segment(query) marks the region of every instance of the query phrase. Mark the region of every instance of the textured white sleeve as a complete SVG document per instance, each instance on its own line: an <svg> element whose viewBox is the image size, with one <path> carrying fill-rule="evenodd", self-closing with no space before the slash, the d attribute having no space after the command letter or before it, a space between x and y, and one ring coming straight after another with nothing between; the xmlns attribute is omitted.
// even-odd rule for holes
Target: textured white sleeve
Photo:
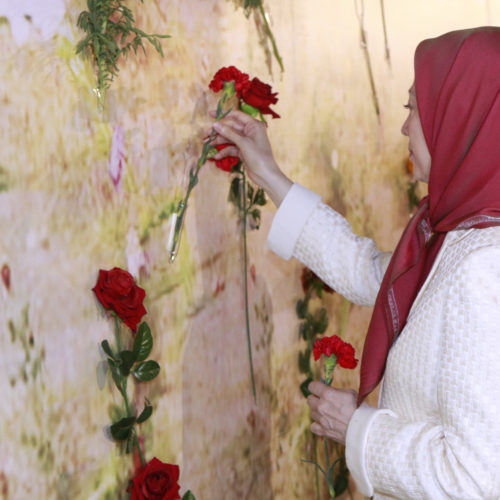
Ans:
<svg viewBox="0 0 500 500"><path fill-rule="evenodd" d="M328 285L351 301L360 305L373 305L375 301L382 279L392 254L379 251L373 240L355 235L346 219L331 208L321 202L319 196L295 183L283 201L274 219L268 238L269 247L284 258L295 257L314 272Z"/></svg>
<svg viewBox="0 0 500 500"><path fill-rule="evenodd" d="M365 452L368 475L375 492L393 498L442 500L440 499L500 499L500 247L485 247L469 254L453 273L443 311L442 333L438 338L440 352L435 398L437 407L424 421L407 421L395 415L377 414L370 425Z"/></svg>
<svg viewBox="0 0 500 500"><path fill-rule="evenodd" d="M370 481L367 470L365 453L367 440L371 425L376 416L382 414L394 415L391 411L386 409L379 409L372 407L364 402L354 413L349 423L346 438L346 460L347 466L355 482L359 492L368 497L373 496L373 487Z"/></svg>

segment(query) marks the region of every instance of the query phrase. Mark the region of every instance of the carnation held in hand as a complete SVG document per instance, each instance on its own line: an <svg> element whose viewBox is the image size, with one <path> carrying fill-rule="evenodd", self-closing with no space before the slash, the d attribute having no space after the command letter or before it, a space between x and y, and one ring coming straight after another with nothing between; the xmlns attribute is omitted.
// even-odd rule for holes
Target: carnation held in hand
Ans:
<svg viewBox="0 0 500 500"><path fill-rule="evenodd" d="M114 311L121 320L135 332L139 323L146 312L143 302L146 294L144 289L136 285L134 279L131 274L120 268L116 267L109 271L100 270L98 280L93 290L102 306L108 310Z"/></svg>
<svg viewBox="0 0 500 500"><path fill-rule="evenodd" d="M226 82L234 82L234 88L237 96L241 98L244 90L250 86L249 75L240 71L234 66L227 67L223 67L217 71L208 87L216 93L222 90Z"/></svg>
<svg viewBox="0 0 500 500"><path fill-rule="evenodd" d="M261 114L270 114L274 118L281 118L278 114L269 107L272 104L276 104L278 101L276 92L273 93L271 86L261 81L257 77L253 78L248 87L244 88L242 97L245 103L257 109ZM241 110L245 111L245 107L243 105Z"/></svg>
<svg viewBox="0 0 500 500"><path fill-rule="evenodd" d="M352 345L344 341L336 335L329 337L323 337L315 341L313 348L314 359L318 360L322 354L327 358L335 356L335 360L342 368L353 369L357 366L358 361L355 357L355 351Z"/></svg>
<svg viewBox="0 0 500 500"><path fill-rule="evenodd" d="M216 167L226 172L231 172L233 169L239 162L239 157L235 156L228 156L221 159L210 158L209 161L214 162ZM213 148L217 150L218 153L220 151L233 144L229 143L224 143L222 144L214 145Z"/></svg>
<svg viewBox="0 0 500 500"><path fill-rule="evenodd" d="M134 479L132 479L128 490L131 494L130 500L176 500L180 499L179 491L180 487L178 483L179 475L179 466L161 462L160 460L155 457L144 467L139 471Z"/></svg>

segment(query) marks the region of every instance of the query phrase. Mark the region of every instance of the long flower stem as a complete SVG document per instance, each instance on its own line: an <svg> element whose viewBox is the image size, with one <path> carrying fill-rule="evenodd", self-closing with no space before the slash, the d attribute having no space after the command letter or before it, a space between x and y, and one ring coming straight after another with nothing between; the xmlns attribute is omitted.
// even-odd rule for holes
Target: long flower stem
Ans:
<svg viewBox="0 0 500 500"><path fill-rule="evenodd" d="M333 475L330 470L330 464L328 446L327 439L325 436L323 439L324 443L325 453L326 464L327 478L328 485L331 498L334 499L335 497L335 491L333 485L333 479L332 477Z"/></svg>
<svg viewBox="0 0 500 500"><path fill-rule="evenodd" d="M187 203L191 192L198 182L198 175L201 168L209 158L210 147L216 136L216 133L213 129L208 139L204 144L202 152L197 162L196 168L190 172L189 184L185 195L183 199L179 204L177 210L177 217L175 221L175 225L171 244L169 260L173 262L176 257L182 234L182 229L185 215L187 208ZM227 95L225 93L217 105L217 112L216 121L218 121L226 115L230 110L226 112L223 112L223 106L227 99Z"/></svg>
<svg viewBox="0 0 500 500"><path fill-rule="evenodd" d="M272 45L274 54L282 72L284 72L284 68L282 59L279 53L279 51L273 34L268 21L266 13L262 4L262 2L259 2L259 10L264 21L266 30Z"/></svg>
<svg viewBox="0 0 500 500"><path fill-rule="evenodd" d="M120 374L120 378L121 382L122 390L121 392L124 400L125 408L127 417L132 417L129 404L127 392L127 378ZM114 317L115 325L115 334L118 352L121 352L121 346L120 327L119 318L115 313ZM142 465L145 466L146 464L145 458L141 449L137 433L134 433L134 443L138 450L140 457Z"/></svg>
<svg viewBox="0 0 500 500"><path fill-rule="evenodd" d="M320 494L319 475L319 471L318 467L315 467L315 478L316 488L317 500L321 500ZM317 439L316 435L313 435L314 458L314 463L318 463L317 443Z"/></svg>
<svg viewBox="0 0 500 500"><path fill-rule="evenodd" d="M243 235L244 269L244 286L245 308L246 333L251 377L252 390L255 403L257 402L256 397L256 390L252 354L252 349L250 332L249 311L248 291L247 248L247 209L246 176L245 170L243 168L241 180L243 185L241 190L243 199L242 202L242 213L243 217L242 226Z"/></svg>

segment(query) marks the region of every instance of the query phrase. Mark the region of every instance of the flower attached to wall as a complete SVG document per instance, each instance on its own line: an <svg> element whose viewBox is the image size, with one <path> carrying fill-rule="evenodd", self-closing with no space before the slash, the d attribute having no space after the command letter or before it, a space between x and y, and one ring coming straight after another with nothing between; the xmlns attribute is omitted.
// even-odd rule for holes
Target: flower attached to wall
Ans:
<svg viewBox="0 0 500 500"><path fill-rule="evenodd" d="M334 293L333 289L321 280L313 271L306 267L304 267L301 276L301 280L302 288L305 294L306 294L311 290L315 292L320 298L323 291L327 293Z"/></svg>
<svg viewBox="0 0 500 500"><path fill-rule="evenodd" d="M133 12L125 4L125 0L87 0L87 10L80 13L76 25L85 32L84 38L77 43L76 53L85 53L93 61L97 77L97 85L96 92L100 107L103 107L105 91L119 72L118 62L126 58L132 50L135 54L139 48L145 52L144 40L148 41L162 57L163 55L160 39L167 38L171 35L153 34L147 34L136 26Z"/></svg>
<svg viewBox="0 0 500 500"><path fill-rule="evenodd" d="M138 325L142 318L147 312L143 304L146 294L145 290L136 285L132 275L126 271L116 267L109 271L100 270L98 280L93 290L104 308L113 312L135 333Z"/></svg>
<svg viewBox="0 0 500 500"><path fill-rule="evenodd" d="M130 500L177 500L181 498L179 494L180 486L178 483L179 475L179 466L161 462L156 457L139 470L135 477L131 481L127 492L131 493Z"/></svg>
<svg viewBox="0 0 500 500"><path fill-rule="evenodd" d="M146 312L143 302L147 293L136 284L134 278L128 271L116 267L110 270L100 270L96 284L92 290L105 310L110 312L114 319L115 329L115 347L111 346L107 339L101 342L101 348L106 357L107 367L114 383L122 397L124 405L121 417L110 424L109 432L113 440L124 445L125 452L140 456L140 465L136 464L137 471L129 486L130 500L180 500L178 483L179 473L179 466L161 462L155 457L147 463L143 449L143 440L139 438L137 427L150 418L153 412L153 405L146 399L142 411L138 412L130 403L129 394L129 376L133 377L137 383L147 382L156 378L160 371L160 366L156 361L148 359L153 347L153 337L148 324L142 319ZM126 325L134 334L122 338L121 325ZM183 500L195 500L194 495L189 491L183 495Z"/></svg>
<svg viewBox="0 0 500 500"><path fill-rule="evenodd" d="M256 392L251 348L248 303L247 256L246 236L248 219L252 228L258 229L261 215L259 207L266 204L266 198L264 192L261 188L255 188L247 181L245 172L241 165L240 159L236 156L229 156L217 160L212 158L219 152L233 144L227 143L215 145L216 132L212 130L211 134L205 138L201 155L195 167L190 171L188 188L184 197L179 203L177 212L172 219L171 234L168 242L171 263L175 258L177 254L189 198L192 191L198 182L198 177L201 167L209 160L214 162L217 168L235 175L230 185L229 194L229 201L235 205L242 223L242 227L244 242L244 277L245 311L247 339L251 375L252 391L256 400ZM274 118L280 117L270 106L277 103L277 93L272 91L271 86L262 82L257 78L250 79L249 75L241 71L233 65L218 70L213 77L209 85L210 89L217 93L223 92L217 104L216 121L225 117L232 109L225 109L226 102L236 96L237 107L249 115L264 121L264 114L269 114Z"/></svg>

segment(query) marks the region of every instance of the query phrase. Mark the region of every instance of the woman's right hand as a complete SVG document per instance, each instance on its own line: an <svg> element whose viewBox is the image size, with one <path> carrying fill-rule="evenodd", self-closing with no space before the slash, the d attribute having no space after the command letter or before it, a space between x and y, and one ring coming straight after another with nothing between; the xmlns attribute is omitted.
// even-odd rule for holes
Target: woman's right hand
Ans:
<svg viewBox="0 0 500 500"><path fill-rule="evenodd" d="M226 148L213 157L219 159L228 156L239 156L244 163L250 179L265 190L278 207L293 183L282 173L274 158L271 145L269 141L265 124L238 110L234 110L221 120L214 123L213 128L221 138L217 138L215 143L230 142L235 145Z"/></svg>

